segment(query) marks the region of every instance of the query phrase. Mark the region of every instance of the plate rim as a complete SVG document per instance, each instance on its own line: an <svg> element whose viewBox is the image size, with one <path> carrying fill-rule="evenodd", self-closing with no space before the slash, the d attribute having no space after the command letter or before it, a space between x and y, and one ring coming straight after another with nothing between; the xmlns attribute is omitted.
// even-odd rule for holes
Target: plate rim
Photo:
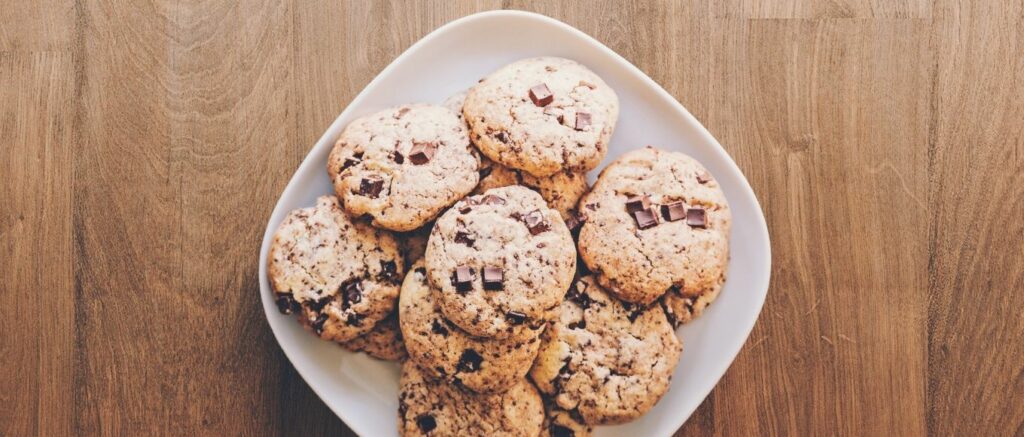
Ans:
<svg viewBox="0 0 1024 437"><path fill-rule="evenodd" d="M276 227L286 213L283 200L291 197L298 188L299 175L306 173L309 167L317 165L314 152L333 140L333 133L341 128L342 120L360 104L377 84L412 53L432 40L456 27L480 20L513 18L538 21L546 25L557 27L572 34L593 46L628 70L673 107L690 124L696 126L698 135L707 143L713 145L712 151L725 161L726 165L741 176L738 188L753 202L759 214L755 218L758 226L757 233L765 237L763 256L767 267L755 283L763 284L763 290L753 290L757 308L756 315L745 323L743 340L734 349L722 352L730 357L728 363L700 395L701 400L671 418L673 432L678 430L704 401L729 369L748 340L753 328L759 319L770 288L771 266L771 241L763 208L745 175L739 168L735 161L701 122L695 118L678 100L634 64L592 36L564 22L538 13L516 10L490 10L467 15L448 22L430 32L408 47L372 79L346 106L309 150L280 195L268 221L260 249L259 264L260 297L263 304L265 320L270 327L276 342L292 366L324 404L356 434L365 435L365 431L345 412L324 400L324 395L316 384L311 384L303 366L298 365L292 355L299 352L281 342L279 333L270 319L278 310L267 293L271 291L267 275L267 257Z"/></svg>

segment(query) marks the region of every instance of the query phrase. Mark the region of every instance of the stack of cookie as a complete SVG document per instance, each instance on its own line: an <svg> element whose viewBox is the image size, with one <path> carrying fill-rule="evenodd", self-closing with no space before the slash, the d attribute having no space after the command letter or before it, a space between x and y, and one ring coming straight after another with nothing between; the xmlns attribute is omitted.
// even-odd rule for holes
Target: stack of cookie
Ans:
<svg viewBox="0 0 1024 437"><path fill-rule="evenodd" d="M279 227L271 247L268 272L282 314L296 313L301 323L319 337L384 360L402 361L399 427L401 435L588 435L594 425L624 423L645 414L666 392L682 349L673 327L697 317L722 289L728 257L729 207L711 174L690 157L647 147L622 156L604 170L591 190L585 176L603 160L618 117L618 97L599 76L576 62L558 58L532 58L505 66L441 105L405 105L357 119L345 128L329 157L328 170L336 195L320 197L315 207L293 211Z"/></svg>

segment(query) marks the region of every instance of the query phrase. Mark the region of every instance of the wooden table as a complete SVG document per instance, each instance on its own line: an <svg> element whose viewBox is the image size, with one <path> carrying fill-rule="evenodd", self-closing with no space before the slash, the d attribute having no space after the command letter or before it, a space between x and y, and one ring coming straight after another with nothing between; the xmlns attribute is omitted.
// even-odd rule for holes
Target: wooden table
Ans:
<svg viewBox="0 0 1024 437"><path fill-rule="evenodd" d="M679 433L739 435L1017 434L1024 432L1024 7L1023 1L887 0L727 0L645 3L568 1L555 3L479 2L150 1L7 1L0 9L0 360L0 435L139 434L159 429L176 434L349 434L299 377L276 345L257 298L258 247L272 207L295 168L328 124L367 82L408 46L443 23L476 11L502 7L539 11L582 29L625 56L677 97L716 136L745 172L765 209L774 248L772 286L760 320L731 369Z"/></svg>

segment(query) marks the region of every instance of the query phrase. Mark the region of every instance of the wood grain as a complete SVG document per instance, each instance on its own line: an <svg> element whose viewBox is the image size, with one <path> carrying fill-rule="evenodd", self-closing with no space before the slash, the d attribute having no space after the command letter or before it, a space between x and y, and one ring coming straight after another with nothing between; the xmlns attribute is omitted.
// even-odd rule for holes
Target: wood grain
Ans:
<svg viewBox="0 0 1024 437"><path fill-rule="evenodd" d="M328 124L381 69L414 42L445 22L481 10L510 7L552 15L596 37L656 79L706 125L743 169L762 204L773 240L773 282L760 321L727 374L678 435L923 435L1024 433L1024 262L1024 3L953 0L759 0L620 2L549 1L174 1L48 0L0 7L0 249L0 435L246 434L352 435L291 368L272 337L257 299L258 245L272 207L291 174Z"/></svg>

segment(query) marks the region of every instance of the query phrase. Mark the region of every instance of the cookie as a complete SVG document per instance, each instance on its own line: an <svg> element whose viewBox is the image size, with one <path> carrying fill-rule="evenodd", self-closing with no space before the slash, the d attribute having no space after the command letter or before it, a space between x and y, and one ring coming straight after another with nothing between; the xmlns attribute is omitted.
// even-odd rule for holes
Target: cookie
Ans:
<svg viewBox="0 0 1024 437"><path fill-rule="evenodd" d="M404 436L430 436L434 437L475 435L484 436L539 436L544 418L544 410L541 398L535 387L523 377L507 391L493 394L478 394L445 382L430 379L411 359L403 363L400 384L399 407L399 435Z"/></svg>
<svg viewBox="0 0 1024 437"><path fill-rule="evenodd" d="M389 361L403 361L407 356L399 326L397 312L392 314L376 324L369 332L341 344L345 349L355 352L361 352L378 359Z"/></svg>
<svg viewBox="0 0 1024 437"><path fill-rule="evenodd" d="M618 117L619 105L617 95L599 76L577 62L562 58L542 57L522 60L503 67L485 78L470 89L463 107L464 117L470 127L471 139L484 155L506 166L525 171L539 177L549 176L561 171L583 173L596 167L604 157Z"/></svg>
<svg viewBox="0 0 1024 437"><path fill-rule="evenodd" d="M589 275L577 281L562 306L559 319L552 322L542 336L544 342L530 375L542 392L549 395L558 408L578 414L586 424L595 425L625 423L648 412L668 390L674 369L679 359L682 347L660 306L655 304L647 307L622 302L612 297Z"/></svg>
<svg viewBox="0 0 1024 437"><path fill-rule="evenodd" d="M545 404L546 414L541 435L545 437L588 437L592 434L593 430L591 426L583 423L582 418L573 412L566 411L557 407L554 403L545 398Z"/></svg>
<svg viewBox="0 0 1024 437"><path fill-rule="evenodd" d="M543 329L520 325L512 337L505 339L474 338L446 320L435 303L422 260L413 266L403 283L399 302L400 324L411 358L431 377L462 385L468 389L479 392L494 392L503 391L519 382L531 367L540 344L539 336Z"/></svg>
<svg viewBox="0 0 1024 437"><path fill-rule="evenodd" d="M328 159L328 172L345 209L354 216L370 215L375 226L396 231L411 231L434 219L441 211L470 192L478 182L478 155L469 142L465 125L456 114L440 106L418 105L404 105L359 118L349 124L341 134Z"/></svg>
<svg viewBox="0 0 1024 437"><path fill-rule="evenodd" d="M300 321L319 337L339 342L345 342L367 332L394 310L404 272L404 264L397 242L391 233L352 219L342 211L335 196L321 196L315 207L293 210L282 222L275 233L268 256L268 277L276 296L279 309L285 314L298 313Z"/></svg>
<svg viewBox="0 0 1024 437"><path fill-rule="evenodd" d="M731 212L721 188L701 164L685 154L646 147L625 154L603 170L593 188L581 201L580 211L585 217L578 239L580 255L589 269L597 274L601 284L623 300L648 305L670 290L686 297L713 296L709 293L724 276L728 258Z"/></svg>
<svg viewBox="0 0 1024 437"><path fill-rule="evenodd" d="M552 209L559 211L565 221L573 217L579 200L588 191L588 186L585 174L562 171L546 177L537 177L519 170L512 169L496 163L487 158L481 158L480 181L472 194L480 194L490 189L516 185L521 185L538 192Z"/></svg>
<svg viewBox="0 0 1024 437"><path fill-rule="evenodd" d="M560 303L574 275L576 259L572 237L558 212L549 208L538 193L519 186L491 189L484 194L464 198L438 219L428 241L425 259L429 278L438 304L447 318L471 335L485 337L507 338L520 325L538 326L546 321L549 312Z"/></svg>

